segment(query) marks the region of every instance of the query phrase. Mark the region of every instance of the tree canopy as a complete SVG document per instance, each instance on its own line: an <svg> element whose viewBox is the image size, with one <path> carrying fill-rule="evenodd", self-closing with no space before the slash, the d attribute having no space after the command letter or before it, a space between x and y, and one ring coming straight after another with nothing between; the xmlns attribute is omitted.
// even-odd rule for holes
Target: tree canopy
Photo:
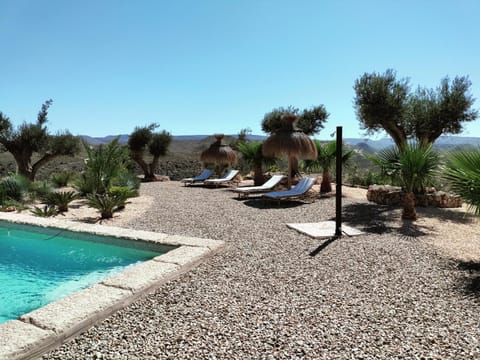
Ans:
<svg viewBox="0 0 480 360"><path fill-rule="evenodd" d="M466 77L455 77L452 81L447 77L441 80L440 86L435 89L430 89L419 87L415 92L411 92L408 79L397 79L395 70L389 69L384 74L374 73L366 73L360 78L356 80L354 87L355 93L354 104L357 116L362 126L369 134L383 130L389 134L400 149L406 146L409 139L415 138L421 144L433 144L436 139L443 134L459 134L463 129L463 122L476 120L479 111L472 109L474 99L470 93L471 81Z"/></svg>
<svg viewBox="0 0 480 360"><path fill-rule="evenodd" d="M155 178L155 170L158 164L159 157L166 155L172 139L172 137L170 133L164 130L160 132L153 132L159 125L154 123L149 125L141 127L136 127L129 137L128 145L132 159L140 166L144 173L144 181L153 181ZM147 163L145 157L147 149L152 158L151 162Z"/></svg>
<svg viewBox="0 0 480 360"><path fill-rule="evenodd" d="M13 155L17 165L17 173L33 181L39 168L54 158L61 155L72 156L80 150L78 138L69 133L68 131L60 132L54 135L50 134L46 126L47 120L48 110L53 101L48 99L42 106L38 114L36 123L23 123L15 129L9 118L0 111L0 144L9 152ZM36 162L32 163L32 157L34 153L38 154L39 158Z"/></svg>
<svg viewBox="0 0 480 360"><path fill-rule="evenodd" d="M292 125L289 121L285 121L287 115L293 115L297 117L296 127L307 135L310 136L320 132L320 130L324 128L324 123L327 119L329 115L324 106L321 105L300 111L299 109L292 106L289 106L285 108L281 107L274 109L270 112L264 115L262 122L262 130L267 133L271 134L283 129L288 128Z"/></svg>

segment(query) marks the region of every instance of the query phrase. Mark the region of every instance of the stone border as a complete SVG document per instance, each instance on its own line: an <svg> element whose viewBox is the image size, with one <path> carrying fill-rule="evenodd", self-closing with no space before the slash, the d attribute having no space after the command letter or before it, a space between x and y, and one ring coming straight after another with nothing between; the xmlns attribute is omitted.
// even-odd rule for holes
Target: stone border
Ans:
<svg viewBox="0 0 480 360"><path fill-rule="evenodd" d="M224 241L188 237L108 226L48 218L42 218L14 213L0 213L0 220L21 224L52 228L141 241L158 244L176 246L177 248L157 257L129 268L87 288L74 293L24 315L0 325L0 359L28 359L37 357L69 340L116 311L130 304L143 295L186 272L217 252L224 246Z"/></svg>

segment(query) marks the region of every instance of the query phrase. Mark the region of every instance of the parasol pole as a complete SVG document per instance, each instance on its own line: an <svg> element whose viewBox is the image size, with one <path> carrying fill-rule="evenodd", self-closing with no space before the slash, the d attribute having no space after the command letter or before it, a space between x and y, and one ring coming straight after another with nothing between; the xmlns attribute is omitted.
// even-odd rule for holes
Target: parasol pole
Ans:
<svg viewBox="0 0 480 360"><path fill-rule="evenodd" d="M342 133L342 127L337 125L336 130L336 207L335 236L341 236L342 234L342 180Z"/></svg>

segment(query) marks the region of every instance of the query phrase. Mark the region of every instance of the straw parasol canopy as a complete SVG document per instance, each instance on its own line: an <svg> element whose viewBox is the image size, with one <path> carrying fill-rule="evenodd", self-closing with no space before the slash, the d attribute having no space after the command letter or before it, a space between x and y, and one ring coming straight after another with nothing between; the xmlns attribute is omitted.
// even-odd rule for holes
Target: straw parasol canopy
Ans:
<svg viewBox="0 0 480 360"><path fill-rule="evenodd" d="M201 162L210 163L233 164L237 161L237 156L235 151L228 145L223 143L224 134L215 134L216 141L213 143L205 150L201 153L200 158Z"/></svg>
<svg viewBox="0 0 480 360"><path fill-rule="evenodd" d="M317 156L317 152L316 147L313 141L295 125L298 119L294 114L285 114L282 118L283 122L283 126L276 131L265 140L263 144L263 155L269 157L277 157L286 156L288 160L288 187L291 188L291 178L292 162L296 161L298 158L307 159L315 159Z"/></svg>

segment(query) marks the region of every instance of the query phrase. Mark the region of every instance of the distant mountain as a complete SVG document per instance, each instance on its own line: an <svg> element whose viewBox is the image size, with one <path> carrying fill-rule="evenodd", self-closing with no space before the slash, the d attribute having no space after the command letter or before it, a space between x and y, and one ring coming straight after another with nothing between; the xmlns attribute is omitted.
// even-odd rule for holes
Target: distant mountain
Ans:
<svg viewBox="0 0 480 360"><path fill-rule="evenodd" d="M385 138L376 140L361 138L344 138L344 142L356 147L360 148L366 152L370 153L386 147L393 146L394 142L389 138ZM463 146L480 146L480 137L445 136L440 136L435 143L435 147L442 149L453 148ZM118 136L119 135L111 135L103 137L93 137L85 135L80 136L88 143L93 145L106 144ZM173 137L173 141L195 141L199 142L208 138L212 135L177 135ZM262 140L266 139L266 136L262 135L249 135L246 137L250 140ZM124 134L120 136L120 143L127 143L129 136ZM230 137L237 138L237 135L226 135L226 137Z"/></svg>
<svg viewBox="0 0 480 360"><path fill-rule="evenodd" d="M473 137L451 136L440 136L435 142L434 146L441 149L445 149L466 146L480 146L480 137ZM366 139L356 138L345 138L344 140L345 142L355 146L362 144L368 145L368 146L376 151L388 147L393 146L394 144L393 140L389 138L385 138L377 140Z"/></svg>
<svg viewBox="0 0 480 360"><path fill-rule="evenodd" d="M105 144L109 142L119 135L111 135L103 137L93 137L86 135L81 135L79 136L88 143L92 145L96 145ZM210 135L176 135L171 137L173 141L201 141L212 136ZM264 140L267 136L259 135L247 135L247 139L253 141ZM129 135L124 134L120 136L120 143L127 143L128 141ZM230 137L237 138L239 135L225 135Z"/></svg>

